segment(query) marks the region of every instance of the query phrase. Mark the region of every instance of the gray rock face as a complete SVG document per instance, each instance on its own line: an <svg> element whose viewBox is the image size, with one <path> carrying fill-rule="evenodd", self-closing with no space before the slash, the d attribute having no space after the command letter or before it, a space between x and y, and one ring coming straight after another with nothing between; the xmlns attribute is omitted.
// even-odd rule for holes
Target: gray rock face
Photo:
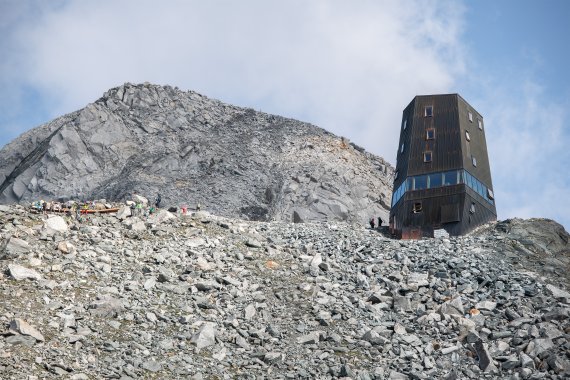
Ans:
<svg viewBox="0 0 570 380"><path fill-rule="evenodd" d="M157 193L161 193L163 206L189 206L192 210L198 205L219 215L255 220L309 221L338 220L365 223L372 215L387 220L391 192L393 168L381 158L366 152L348 141L309 124L222 103L193 92L186 92L167 86L125 84L106 92L103 97L81 110L62 117L25 133L0 150L0 203L27 202L40 199L104 199L115 200L133 199L133 193L145 195L152 204Z"/></svg>
<svg viewBox="0 0 570 380"><path fill-rule="evenodd" d="M501 258L509 261L516 266L520 267L524 266L527 270L531 270L549 278L556 283L570 283L570 235L563 226L552 220L539 218L525 219L514 218L499 222L480 229L476 234L487 234L491 232L499 238L498 245ZM570 299L570 294L553 290L553 296ZM535 290L529 288L524 290L530 294Z"/></svg>

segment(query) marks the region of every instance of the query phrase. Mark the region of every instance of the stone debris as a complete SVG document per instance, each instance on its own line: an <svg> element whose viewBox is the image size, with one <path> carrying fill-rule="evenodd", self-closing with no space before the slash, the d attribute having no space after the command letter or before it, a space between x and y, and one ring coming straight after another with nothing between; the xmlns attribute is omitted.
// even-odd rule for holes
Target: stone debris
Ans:
<svg viewBox="0 0 570 380"><path fill-rule="evenodd" d="M0 262L7 276L0 276L0 322L5 326L0 337L0 378L223 378L244 377L287 379L478 379L482 378L559 379L570 377L569 357L570 335L568 284L564 277L547 278L542 266L516 267L504 253L519 243L497 228L502 222L469 236L409 241L391 240L377 231L344 223L316 223L250 222L204 213L179 215L159 223L148 223L148 218L133 216L120 220L114 215L96 215L81 223L68 219L68 231L45 235L45 215L22 213L22 206L11 206L0 214L0 236L18 246ZM16 218L30 229L12 229ZM146 229L136 230L129 226L141 221Z"/></svg>

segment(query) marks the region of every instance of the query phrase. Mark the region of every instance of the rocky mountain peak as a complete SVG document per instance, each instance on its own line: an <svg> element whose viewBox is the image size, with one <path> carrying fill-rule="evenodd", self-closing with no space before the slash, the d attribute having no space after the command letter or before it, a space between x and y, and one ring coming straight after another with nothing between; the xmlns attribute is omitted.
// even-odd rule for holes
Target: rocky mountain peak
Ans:
<svg viewBox="0 0 570 380"><path fill-rule="evenodd" d="M152 198L160 192L165 203L174 206L199 204L217 214L256 220L316 221L321 220L342 220L362 223L372 216L379 216L386 220L391 191L393 168L385 161L342 138L310 124L220 102L191 91L185 92L169 86L128 83L107 91L100 99L80 110L56 119L24 134L0 150L0 202L25 202L41 198L124 200L136 191Z"/></svg>

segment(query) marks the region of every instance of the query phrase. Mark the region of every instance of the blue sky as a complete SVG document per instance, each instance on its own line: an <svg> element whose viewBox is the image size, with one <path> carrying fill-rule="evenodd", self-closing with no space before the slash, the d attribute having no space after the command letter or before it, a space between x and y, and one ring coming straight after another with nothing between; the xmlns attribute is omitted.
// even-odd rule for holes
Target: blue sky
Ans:
<svg viewBox="0 0 570 380"><path fill-rule="evenodd" d="M548 217L570 228L570 178L567 167L570 162L570 80L569 71L570 1L451 1L443 0L363 1L353 2L327 0L274 2L265 0L217 1L84 0L80 1L0 0L0 147L27 130L96 100L108 89L126 82L167 84L239 105L310 122L351 140L394 164L402 110L416 94L459 93L484 116L499 218L522 217Z"/></svg>

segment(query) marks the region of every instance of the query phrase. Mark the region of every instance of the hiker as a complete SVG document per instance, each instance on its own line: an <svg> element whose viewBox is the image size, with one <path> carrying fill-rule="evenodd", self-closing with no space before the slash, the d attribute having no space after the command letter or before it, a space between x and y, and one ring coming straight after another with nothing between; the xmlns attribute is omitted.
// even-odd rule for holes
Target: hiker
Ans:
<svg viewBox="0 0 570 380"><path fill-rule="evenodd" d="M380 228L382 226L383 222L381 218L382 217L378 217L378 228Z"/></svg>
<svg viewBox="0 0 570 380"><path fill-rule="evenodd" d="M143 212L143 206L142 202L138 201L136 204L137 215L140 216L142 216Z"/></svg>
<svg viewBox="0 0 570 380"><path fill-rule="evenodd" d="M197 202L196 211L200 211L201 207L201 205L202 204L198 203Z"/></svg>
<svg viewBox="0 0 570 380"><path fill-rule="evenodd" d="M182 215L186 215L187 211L187 207L186 205L182 205L181 207L182 213Z"/></svg>
<svg viewBox="0 0 570 380"><path fill-rule="evenodd" d="M371 218L369 221L369 223L371 227L371 229L374 229L375 225L375 221L374 218Z"/></svg>
<svg viewBox="0 0 570 380"><path fill-rule="evenodd" d="M155 207L158 209L160 206L161 200L161 196L159 192L155 200Z"/></svg>

